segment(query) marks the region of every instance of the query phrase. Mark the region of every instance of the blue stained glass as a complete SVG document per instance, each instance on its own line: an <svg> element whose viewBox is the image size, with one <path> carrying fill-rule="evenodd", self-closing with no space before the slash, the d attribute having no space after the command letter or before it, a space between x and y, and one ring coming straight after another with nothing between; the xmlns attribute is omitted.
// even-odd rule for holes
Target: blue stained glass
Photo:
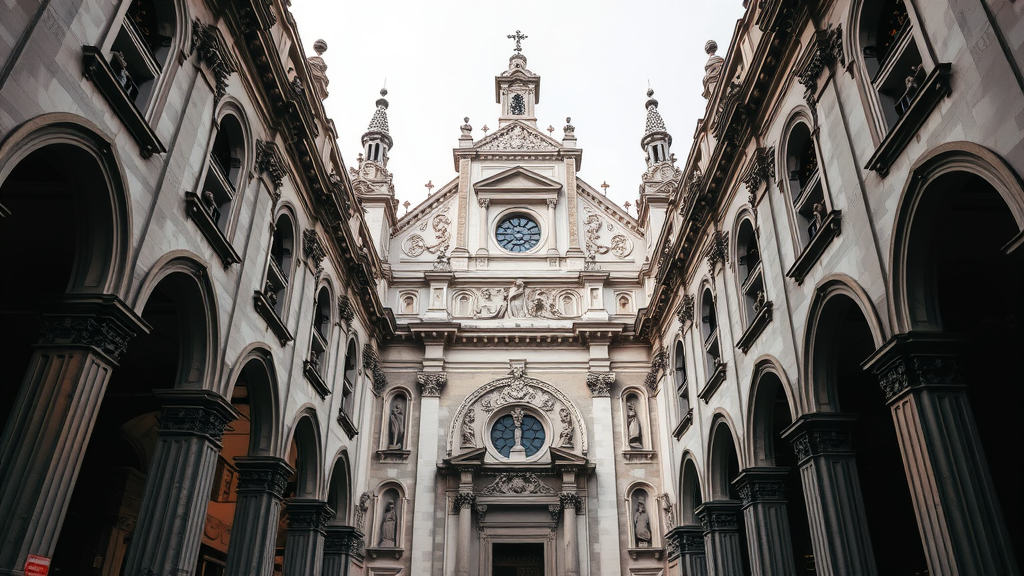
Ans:
<svg viewBox="0 0 1024 576"><path fill-rule="evenodd" d="M532 219L523 215L514 215L503 220L498 226L495 234L496 240L500 247L510 252L517 253L529 251L539 243L541 236L538 224Z"/></svg>
<svg viewBox="0 0 1024 576"><path fill-rule="evenodd" d="M507 415L498 419L491 428L491 441L497 451L503 456L507 458L515 444L515 424L511 415ZM533 416L527 414L523 416L522 427L522 442L527 458L538 452L545 444L546 435L543 427L539 420Z"/></svg>

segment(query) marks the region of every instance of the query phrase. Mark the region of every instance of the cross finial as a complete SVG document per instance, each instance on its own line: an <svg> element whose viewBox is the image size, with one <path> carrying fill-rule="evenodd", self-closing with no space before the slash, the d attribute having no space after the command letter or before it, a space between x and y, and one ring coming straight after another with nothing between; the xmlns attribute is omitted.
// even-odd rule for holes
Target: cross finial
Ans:
<svg viewBox="0 0 1024 576"><path fill-rule="evenodd" d="M607 190L610 186L605 180L600 186L603 188L604 195L607 196Z"/></svg>
<svg viewBox="0 0 1024 576"><path fill-rule="evenodd" d="M520 30L516 30L515 34L506 36L509 39L514 39L516 43L514 50L517 53L521 53L522 50L521 45L521 41L528 38L528 36L521 34Z"/></svg>
<svg viewBox="0 0 1024 576"><path fill-rule="evenodd" d="M434 186L432 183L432 180L429 180L427 184L423 185L428 189L428 196L429 196Z"/></svg>

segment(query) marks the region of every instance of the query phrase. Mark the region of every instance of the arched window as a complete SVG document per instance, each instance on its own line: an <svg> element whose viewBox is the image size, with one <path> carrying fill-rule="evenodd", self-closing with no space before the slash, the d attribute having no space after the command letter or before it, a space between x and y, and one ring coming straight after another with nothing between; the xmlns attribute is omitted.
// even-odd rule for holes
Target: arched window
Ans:
<svg viewBox="0 0 1024 576"><path fill-rule="evenodd" d="M718 367L722 363L720 349L718 324L714 299L710 289L705 289L701 299L701 324L704 348L706 353L706 364L709 377L715 373Z"/></svg>
<svg viewBox="0 0 1024 576"><path fill-rule="evenodd" d="M345 356L344 375L343 384L341 410L347 415L351 417L355 385L357 380L357 348L355 340L350 340Z"/></svg>
<svg viewBox="0 0 1024 576"><path fill-rule="evenodd" d="M152 99L154 88L167 63L176 31L176 16L173 1L132 0L110 49L110 64L116 79L128 97L138 109L144 110Z"/></svg>
<svg viewBox="0 0 1024 576"><path fill-rule="evenodd" d="M685 356L683 342L678 340L675 345L674 356L674 374L678 400L679 412L679 417L681 421L691 415L688 385L688 380L685 367Z"/></svg>
<svg viewBox="0 0 1024 576"><path fill-rule="evenodd" d="M920 88L925 76L922 64L922 57L913 32L913 24L905 0L869 0L864 3L859 20L859 40L865 68L873 90L877 94L882 116L883 132L888 132L909 108Z"/></svg>
<svg viewBox="0 0 1024 576"><path fill-rule="evenodd" d="M744 314L748 327L764 307L767 300L765 293L760 253L756 234L750 220L744 220L739 229L737 236L737 270L741 285L741 291L744 297Z"/></svg>
<svg viewBox="0 0 1024 576"><path fill-rule="evenodd" d="M796 237L799 242L799 252L817 235L829 211L826 201L821 175L819 159L814 140L806 123L798 122L789 134L786 150L787 155L786 162L792 204L795 216Z"/></svg>
<svg viewBox="0 0 1024 576"><path fill-rule="evenodd" d="M271 250L263 293L264 296L279 318L284 316L284 309L291 271L294 249L294 230L291 219L283 213L276 222L271 245Z"/></svg>
<svg viewBox="0 0 1024 576"><path fill-rule="evenodd" d="M201 198L205 207L221 232L227 235L232 212L231 206L237 192L245 149L244 134L240 123L236 116L228 114L221 119L215 136L202 186Z"/></svg>
<svg viewBox="0 0 1024 576"><path fill-rule="evenodd" d="M332 300L329 289L325 285L319 291L314 302L314 310L310 340L310 348L306 368L312 372L308 375L322 397L330 390L325 383L327 373L327 352L329 348L329 338L331 326L331 306Z"/></svg>

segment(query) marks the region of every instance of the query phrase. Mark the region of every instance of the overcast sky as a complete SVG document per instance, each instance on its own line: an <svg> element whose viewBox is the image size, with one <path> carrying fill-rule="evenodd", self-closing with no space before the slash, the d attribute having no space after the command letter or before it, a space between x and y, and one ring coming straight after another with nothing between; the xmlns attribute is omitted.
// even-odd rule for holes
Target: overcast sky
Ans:
<svg viewBox="0 0 1024 576"><path fill-rule="evenodd" d="M329 45L324 57L330 82L325 108L339 130L340 149L347 166L353 167L379 92L386 79L390 132L394 142L389 162L399 201L417 205L426 198L428 180L438 188L456 176L452 154L465 116L469 116L475 140L484 137L482 126L497 128L500 109L494 98L494 77L506 69L515 44L506 37L518 30L529 37L521 44L530 70L541 76L540 100L536 109L538 128L555 127L553 136L560 141L566 117L570 115L583 156L579 177L598 189L607 180L609 197L618 203L635 202L645 162L639 143L643 134L647 83L653 88L680 164L686 160L697 120L704 115L706 102L701 96L706 40L716 40L724 57L737 20L743 15L742 0L510 0L367 0L359 1L293 0L292 9L307 53L313 56L312 43L321 37Z"/></svg>

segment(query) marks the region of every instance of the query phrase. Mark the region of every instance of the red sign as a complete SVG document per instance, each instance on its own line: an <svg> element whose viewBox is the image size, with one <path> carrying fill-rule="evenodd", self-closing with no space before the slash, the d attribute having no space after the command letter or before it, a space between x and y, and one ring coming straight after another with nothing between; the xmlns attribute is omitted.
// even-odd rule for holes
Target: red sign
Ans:
<svg viewBox="0 0 1024 576"><path fill-rule="evenodd" d="M26 576L47 576L51 560L50 558L33 555L29 555L27 558L24 571Z"/></svg>

